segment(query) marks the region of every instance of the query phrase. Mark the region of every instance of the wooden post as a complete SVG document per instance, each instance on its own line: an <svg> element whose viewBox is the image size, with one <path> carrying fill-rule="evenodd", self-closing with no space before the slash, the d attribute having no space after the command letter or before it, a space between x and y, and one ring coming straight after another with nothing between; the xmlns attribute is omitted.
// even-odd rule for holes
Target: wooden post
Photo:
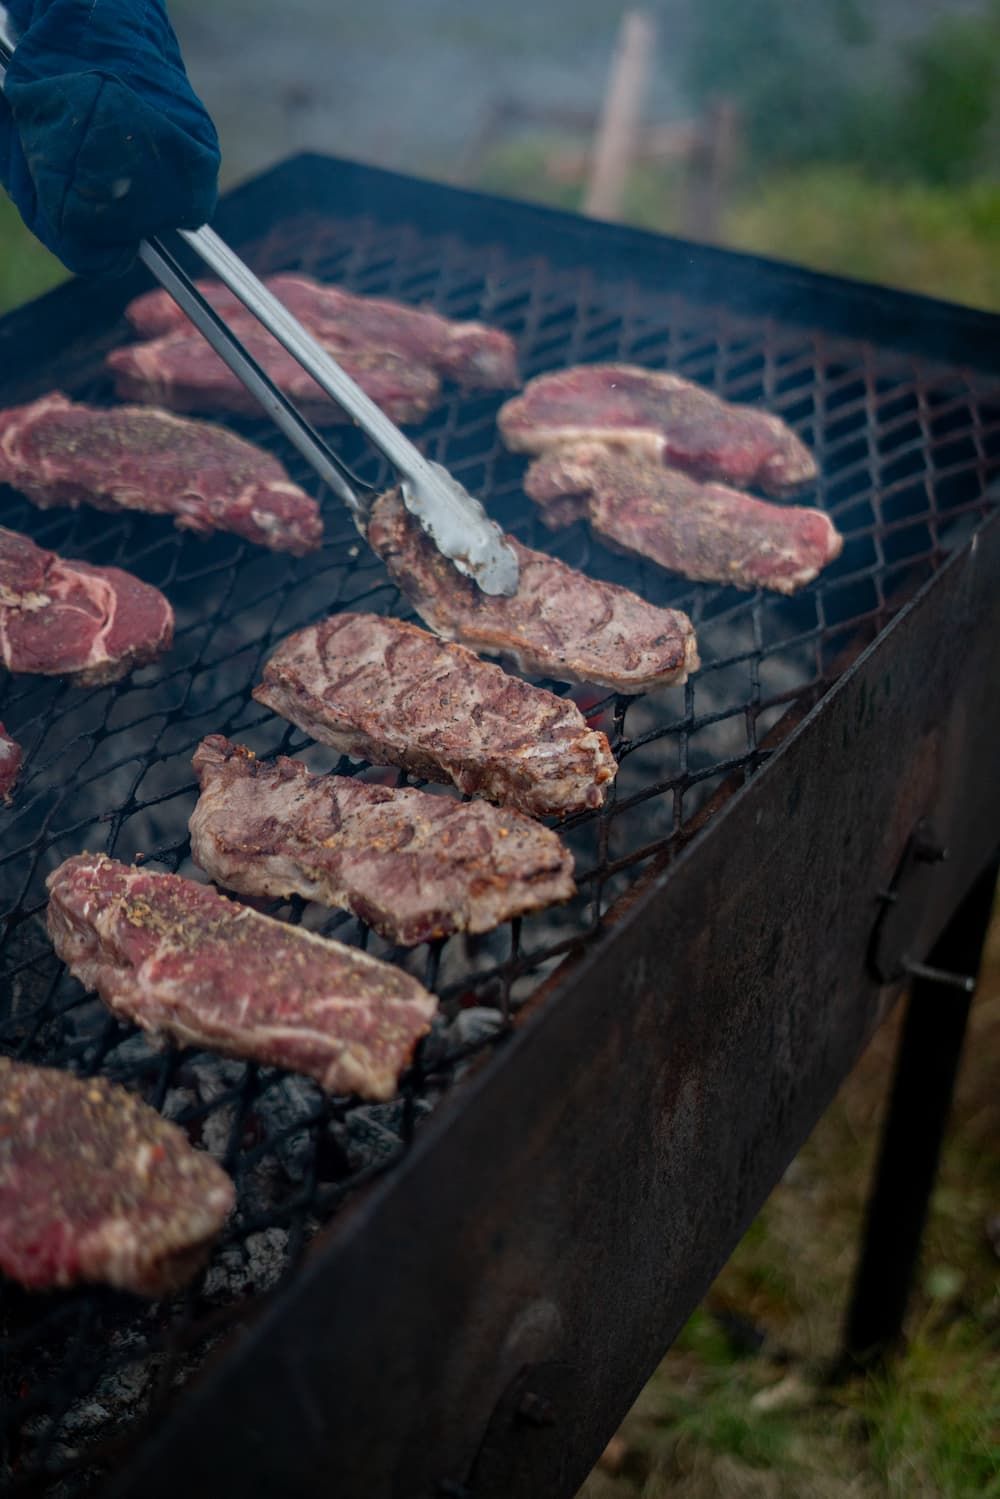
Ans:
<svg viewBox="0 0 1000 1499"><path fill-rule="evenodd" d="M637 131L634 140L633 163L660 163L687 162L698 145L698 124L686 120L668 124L647 126ZM545 165L546 174L554 181L572 183L581 182L587 179L592 158L592 148L584 145L554 147L548 156Z"/></svg>
<svg viewBox="0 0 1000 1499"><path fill-rule="evenodd" d="M592 166L584 202L584 212L592 216L613 220L620 215L628 174L634 155L636 133L649 80L656 42L656 27L652 18L642 11L629 11L624 15L595 143Z"/></svg>

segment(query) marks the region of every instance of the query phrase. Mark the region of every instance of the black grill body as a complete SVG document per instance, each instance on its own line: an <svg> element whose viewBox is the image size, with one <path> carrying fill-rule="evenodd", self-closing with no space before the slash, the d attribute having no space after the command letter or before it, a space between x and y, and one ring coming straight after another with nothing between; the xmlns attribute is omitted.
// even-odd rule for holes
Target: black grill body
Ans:
<svg viewBox="0 0 1000 1499"><path fill-rule="evenodd" d="M84 846L191 874L185 824L196 799L189 755L207 732L332 764L249 697L268 651L290 630L340 608L410 613L332 495L321 496L328 533L322 553L296 562L222 536L201 543L150 517L40 510L0 489L3 522L68 556L124 566L166 591L179 617L173 654L118 686L86 690L26 677L0 685L0 716L27 750L25 773L0 846L0 1046L15 1056L116 1076L180 1122L235 1175L240 1207L206 1273L184 1296L151 1308L101 1290L31 1298L6 1285L0 1293L3 1473L15 1492L205 1493L391 1495L569 1495L845 1075L913 958L924 956L1000 840L1000 793L990 769L995 732L1000 530L991 516L1000 457L999 318L321 158L299 158L247 185L224 202L216 224L261 274L289 268L508 328L520 342L524 376L579 361L620 360L674 369L734 400L757 401L784 416L816 451L823 474L815 495L847 537L842 558L793 600L686 583L602 549L581 525L551 537L519 489L524 465L498 443L495 399L451 396L416 435L523 540L693 616L704 666L690 684L635 700L575 691L587 715L610 734L623 768L608 807L561 828L576 854L580 895L568 906L479 938L395 953L355 920L292 904L275 910L406 965L441 994L443 1018L394 1104L375 1110L268 1071L149 1047L64 976L44 937L44 875ZM80 399L111 400L102 354L128 336L121 309L148 282L139 274L109 286L65 288L0 322L0 398L5 406L57 387ZM907 858L915 828L932 826L952 857L926 868ZM352 433L334 440L367 480L388 477ZM282 455L297 480L309 475L264 422L233 424Z"/></svg>

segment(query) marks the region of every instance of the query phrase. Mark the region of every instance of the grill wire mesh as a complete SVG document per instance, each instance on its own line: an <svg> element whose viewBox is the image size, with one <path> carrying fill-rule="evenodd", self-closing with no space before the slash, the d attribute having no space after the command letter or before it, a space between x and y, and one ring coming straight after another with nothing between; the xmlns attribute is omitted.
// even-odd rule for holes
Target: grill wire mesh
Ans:
<svg viewBox="0 0 1000 1499"><path fill-rule="evenodd" d="M501 449L494 422L499 399L449 395L417 437L524 542L692 615L704 666L689 684L632 699L573 689L585 714L609 733L622 769L606 808L560 825L577 859L578 896L567 907L504 925L491 935L395 951L355 919L292 901L268 909L405 965L440 995L443 1015L394 1103L375 1106L324 1096L306 1080L192 1051L157 1051L82 991L54 959L44 929L44 878L61 860L84 847L194 875L185 828L196 796L189 758L203 735L220 731L261 753L301 753L314 766L406 783L404 777L336 760L249 698L267 654L289 631L346 607L414 617L333 496L322 495L326 545L304 561L269 554L226 535L200 542L160 519L37 509L0 488L3 522L70 557L126 567L165 591L177 611L176 646L164 660L113 686L89 690L39 678L7 678L0 687L0 716L27 752L14 808L0 815L0 1047L13 1056L119 1079L181 1125L235 1177L239 1206L203 1275L183 1294L152 1306L100 1288L37 1297L0 1283L0 1487L70 1496L94 1490L231 1329L294 1271L309 1240L350 1194L398 1160L427 1114L478 1054L502 1042L517 1010L567 954L598 938L615 901L654 865L665 863L703 817L768 759L790 706L813 702L987 513L1000 456L1000 405L966 375L812 332L545 265L399 225L308 216L282 223L247 251L258 272L299 269L359 292L430 304L453 318L480 318L508 329L520 342L523 376L581 361L620 360L676 370L733 400L758 402L784 416L816 451L822 474L813 499L832 513L847 539L842 557L796 599L690 584L604 550L581 523L553 536L520 491L524 463ZM97 348L49 371L50 381L80 400L112 400ZM300 459L263 421L231 424L283 458L295 478L316 490ZM339 451L372 483L387 477L354 434L338 433ZM119 325L103 347L127 336Z"/></svg>

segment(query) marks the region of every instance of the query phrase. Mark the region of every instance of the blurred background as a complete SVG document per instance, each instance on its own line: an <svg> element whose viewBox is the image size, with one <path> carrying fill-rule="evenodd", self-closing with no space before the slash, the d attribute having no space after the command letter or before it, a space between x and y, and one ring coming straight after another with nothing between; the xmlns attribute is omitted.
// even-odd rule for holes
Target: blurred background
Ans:
<svg viewBox="0 0 1000 1499"><path fill-rule="evenodd" d="M628 154L610 183L595 181L594 140L607 113L613 58L621 55L623 6L610 0L366 0L282 0L174 0L171 7L193 79L221 128L226 186L298 150L315 149L470 186L601 214L1000 311L1000 0L665 0L647 4L624 67L639 117ZM603 1457L585 1490L587 1499L869 1499L1000 1499L1000 933L995 925L930 1227L907 1351L889 1372L837 1383L830 1381L893 1054L896 1023L885 1026ZM62 276L0 196L0 311L33 296Z"/></svg>
<svg viewBox="0 0 1000 1499"><path fill-rule="evenodd" d="M640 70L642 129L613 214L629 221L991 308L1000 307L1000 0L650 0L643 8L655 27ZM280 9L264 0L172 0L171 7L194 82L217 119L223 142L227 185L299 149L318 149L429 176L574 208L586 201L588 161L624 9L616 0L479 0L285 0ZM60 271L36 249L5 202L0 213L0 307L8 307L52 283Z"/></svg>

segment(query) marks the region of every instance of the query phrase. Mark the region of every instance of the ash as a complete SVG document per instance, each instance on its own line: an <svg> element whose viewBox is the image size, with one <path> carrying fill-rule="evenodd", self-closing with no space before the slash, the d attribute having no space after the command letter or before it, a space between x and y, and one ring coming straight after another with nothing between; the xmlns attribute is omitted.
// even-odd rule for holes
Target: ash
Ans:
<svg viewBox="0 0 1000 1499"><path fill-rule="evenodd" d="M289 1234L285 1229L275 1227L251 1234L238 1245L233 1245L219 1252L203 1279L202 1294L208 1302L224 1303L236 1300L249 1294L262 1294L277 1285L288 1267Z"/></svg>

